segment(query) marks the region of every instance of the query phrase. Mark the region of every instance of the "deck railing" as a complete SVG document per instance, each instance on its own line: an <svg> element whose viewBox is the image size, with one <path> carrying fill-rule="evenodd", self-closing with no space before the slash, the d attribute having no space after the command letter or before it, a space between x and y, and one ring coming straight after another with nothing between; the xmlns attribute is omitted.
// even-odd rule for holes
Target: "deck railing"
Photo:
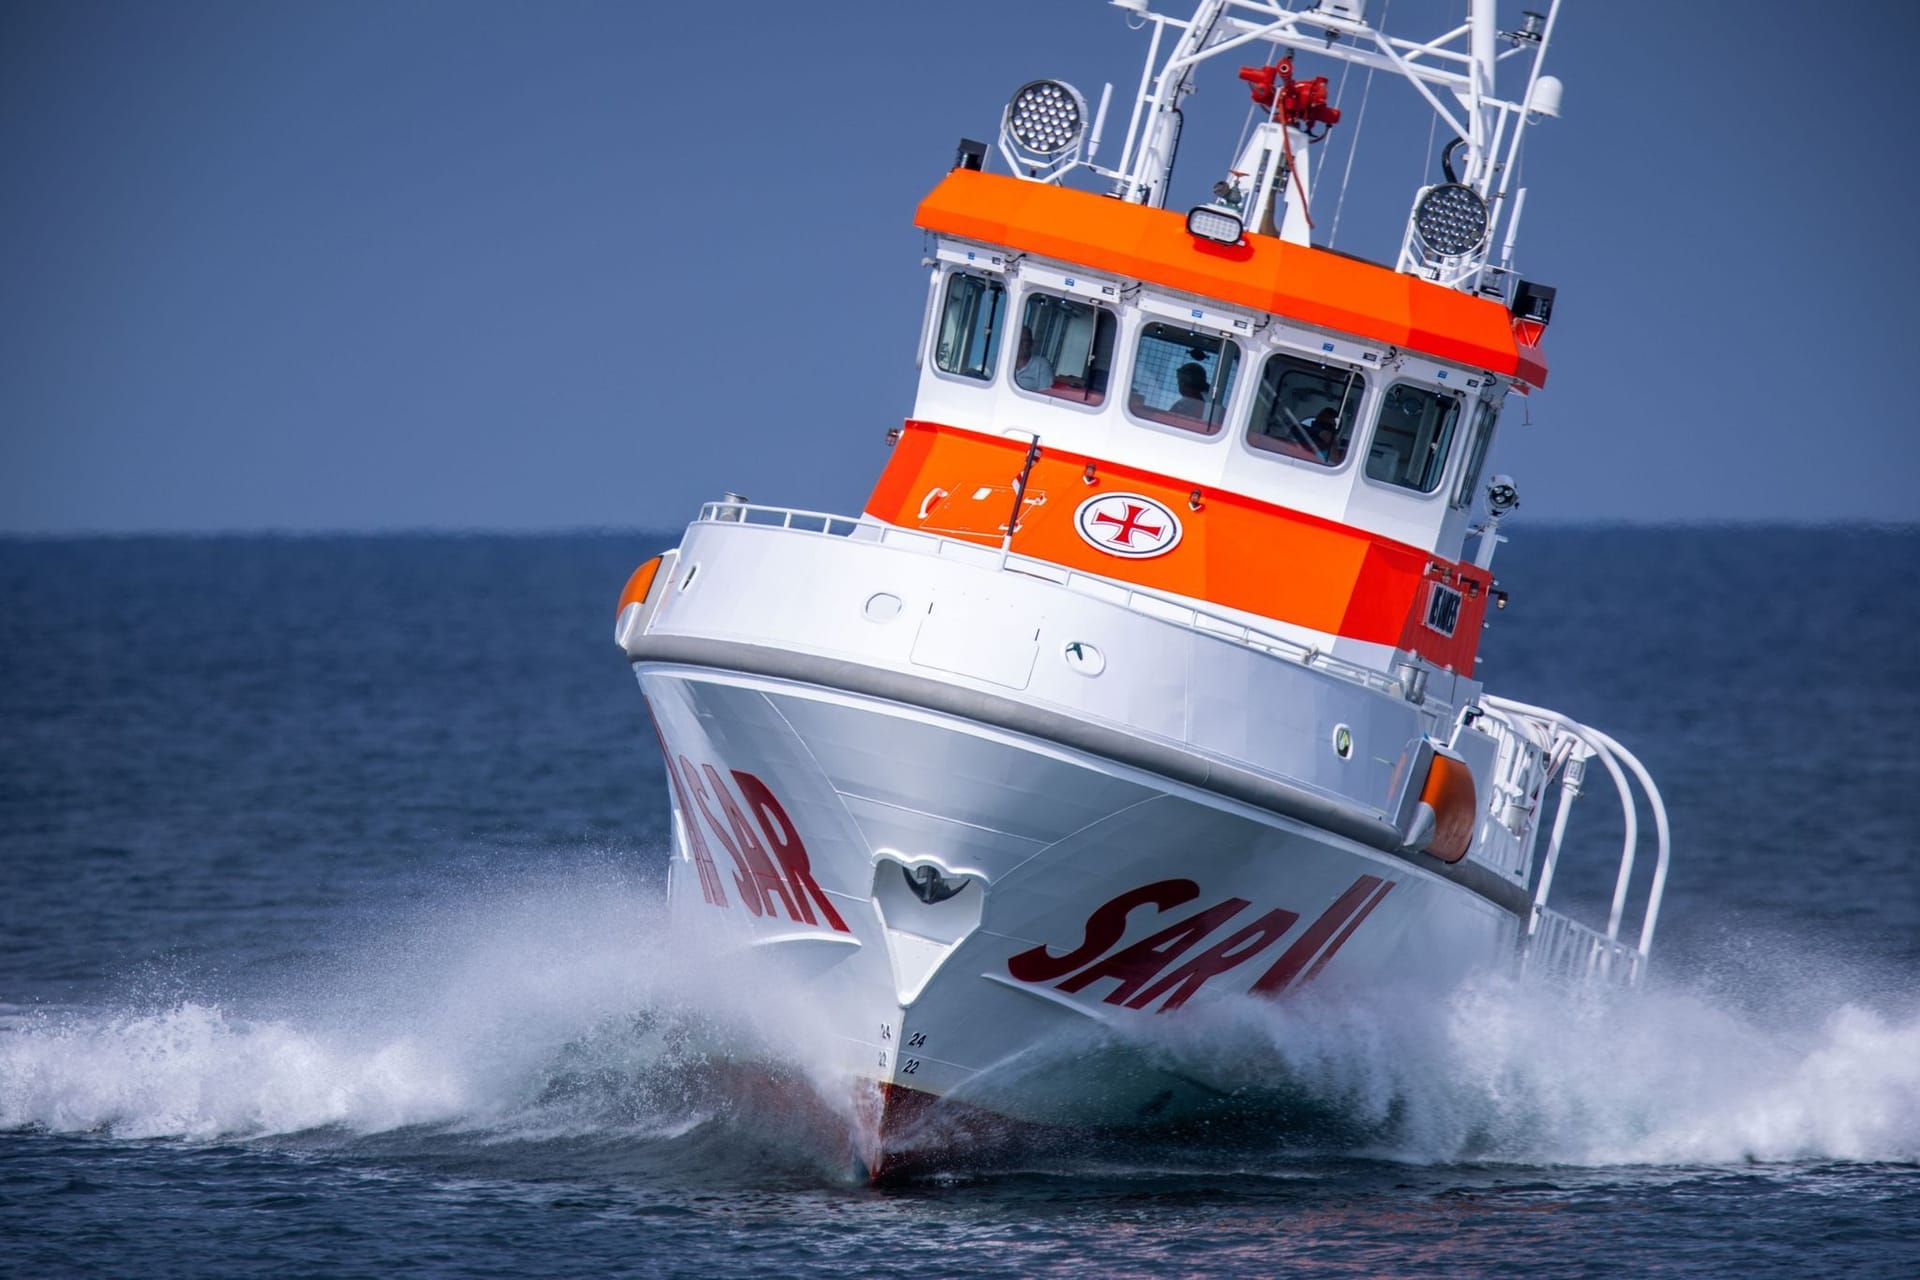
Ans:
<svg viewBox="0 0 1920 1280"><path fill-rule="evenodd" d="M1404 682L1392 675L1337 657L1318 647L1262 631L1224 617L1193 608L1174 597L1038 559L1007 553L999 548L873 521L820 512L755 505L739 499L704 504L695 523L730 523L763 526L826 536L855 538L930 555L957 558L1054 583L1074 591L1212 637L1277 656L1385 694L1405 696Z"/></svg>
<svg viewBox="0 0 1920 1280"><path fill-rule="evenodd" d="M1581 982L1613 981L1629 985L1637 984L1643 975L1647 958L1640 951L1554 910L1537 908L1522 957L1523 972L1549 975Z"/></svg>
<svg viewBox="0 0 1920 1280"><path fill-rule="evenodd" d="M1552 710L1484 694L1480 705L1498 725L1532 743L1547 763L1542 787L1558 772L1560 793L1547 851L1538 863L1533 915L1529 925L1529 961L1560 967L1577 958L1576 971L1619 974L1619 965L1626 964L1628 981L1638 981L1650 952L1670 864L1671 834L1663 797L1648 771L1632 753L1608 735ZM1589 761L1598 761L1613 783L1622 808L1624 836L1606 928L1601 932L1576 923L1547 907L1574 799L1582 793ZM1641 841L1638 807L1643 798L1654 823L1655 863L1646 891L1637 935L1631 945L1620 938Z"/></svg>

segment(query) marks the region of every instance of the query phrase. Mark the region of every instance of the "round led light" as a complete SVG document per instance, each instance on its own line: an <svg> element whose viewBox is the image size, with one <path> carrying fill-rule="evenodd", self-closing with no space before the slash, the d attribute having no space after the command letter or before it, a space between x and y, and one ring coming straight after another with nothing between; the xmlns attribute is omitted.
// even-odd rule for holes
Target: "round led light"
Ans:
<svg viewBox="0 0 1920 1280"><path fill-rule="evenodd" d="M1019 147L1037 156L1055 156L1076 146L1085 130L1085 101L1072 86L1049 80L1039 80L1024 85L1015 93L1007 108L1005 128L1008 134Z"/></svg>
<svg viewBox="0 0 1920 1280"><path fill-rule="evenodd" d="M1488 208L1481 196L1465 184L1447 183L1429 188L1416 202L1413 215L1414 228L1423 246L1431 253L1443 256L1457 256L1471 252L1485 240L1488 230Z"/></svg>

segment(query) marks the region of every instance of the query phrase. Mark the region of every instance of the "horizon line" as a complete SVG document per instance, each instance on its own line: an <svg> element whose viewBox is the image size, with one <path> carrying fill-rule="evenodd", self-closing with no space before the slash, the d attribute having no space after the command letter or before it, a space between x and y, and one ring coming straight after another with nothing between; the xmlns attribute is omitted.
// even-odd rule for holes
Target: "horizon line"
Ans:
<svg viewBox="0 0 1920 1280"><path fill-rule="evenodd" d="M686 526L664 526L585 524L541 526L435 525L345 526L210 526L194 528L150 528L0 529L0 542L245 538L278 539L475 538L546 538L669 535ZM1592 518L1543 517L1520 524L1504 524L1507 536L1524 536L1529 530L1556 531L1619 529L1634 531L1772 529L1903 532L1920 530L1920 520L1856 517Z"/></svg>

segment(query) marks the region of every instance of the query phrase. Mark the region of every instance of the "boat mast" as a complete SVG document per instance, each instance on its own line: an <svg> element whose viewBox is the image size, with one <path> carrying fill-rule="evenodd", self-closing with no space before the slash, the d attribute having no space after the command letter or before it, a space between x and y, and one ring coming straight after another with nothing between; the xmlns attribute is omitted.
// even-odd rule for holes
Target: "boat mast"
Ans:
<svg viewBox="0 0 1920 1280"><path fill-rule="evenodd" d="M1086 164L1112 180L1114 196L1164 208L1180 138L1182 98L1194 91L1194 72L1203 62L1257 45L1294 50L1400 76L1419 93L1453 137L1443 152L1444 181L1419 188L1401 247L1397 268L1463 291L1478 291L1508 274L1524 193L1509 189L1527 124L1559 113L1561 85L1540 72L1561 1L1550 0L1544 14L1528 10L1516 30L1500 31L1494 0L1470 0L1467 22L1424 41L1390 36L1367 23L1367 0L1319 0L1315 7L1293 11L1277 0L1200 0L1187 20L1154 13L1148 0L1109 0L1153 29L1121 156L1114 170ZM1517 101L1498 96L1498 64L1531 53L1525 90Z"/></svg>

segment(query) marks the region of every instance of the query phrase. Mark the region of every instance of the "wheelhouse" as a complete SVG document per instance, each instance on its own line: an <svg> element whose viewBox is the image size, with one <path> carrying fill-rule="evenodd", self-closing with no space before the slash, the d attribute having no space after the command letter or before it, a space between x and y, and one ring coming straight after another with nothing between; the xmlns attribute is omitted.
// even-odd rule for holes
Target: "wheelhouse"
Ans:
<svg viewBox="0 0 1920 1280"><path fill-rule="evenodd" d="M1537 348L1553 293L1519 280L1508 262L1522 198L1498 187L1527 121L1558 110L1558 84L1537 74L1546 29L1508 33L1515 54L1535 54L1525 99L1505 102L1439 64L1441 42L1369 51L1353 5L1280 11L1244 0L1214 0L1192 24L1158 24L1118 166L1094 164L1107 98L1089 128L1080 94L1046 80L1021 88L1003 120L998 150L1010 174L984 172L985 145L963 141L954 167L916 213L933 246L915 409L866 508L869 518L984 544L1171 596L1381 668L1413 661L1469 677L1491 582L1494 510L1474 559L1465 554L1475 500L1506 396L1544 385L1547 370ZM1312 245L1310 144L1340 120L1324 79L1295 79L1291 49L1318 42L1326 56L1406 74L1461 136L1441 153L1448 181L1419 189L1394 268ZM1163 207L1181 122L1178 107L1198 64L1261 39L1280 48L1279 60L1242 70L1259 116L1211 203L1183 214ZM1463 125L1422 84L1447 83L1470 114ZM1493 62L1491 25L1472 27L1473 61ZM1105 195L1064 185L1075 172L1112 181ZM1508 237L1496 263L1493 232L1505 220Z"/></svg>

